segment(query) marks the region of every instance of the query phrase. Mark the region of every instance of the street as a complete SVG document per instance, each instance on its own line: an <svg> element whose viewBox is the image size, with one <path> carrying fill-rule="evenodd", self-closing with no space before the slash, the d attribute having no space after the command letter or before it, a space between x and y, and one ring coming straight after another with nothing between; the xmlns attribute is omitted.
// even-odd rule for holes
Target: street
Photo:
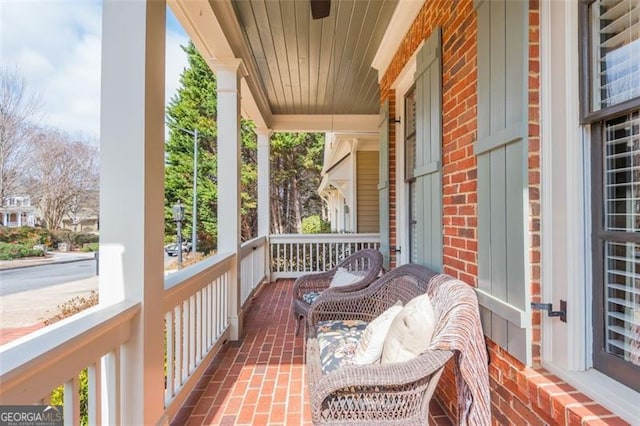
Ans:
<svg viewBox="0 0 640 426"><path fill-rule="evenodd" d="M66 263L56 263L26 268L0 271L0 296L6 296L24 291L41 289L58 284L81 280L95 276L96 270L96 262L93 258L76 262Z"/></svg>

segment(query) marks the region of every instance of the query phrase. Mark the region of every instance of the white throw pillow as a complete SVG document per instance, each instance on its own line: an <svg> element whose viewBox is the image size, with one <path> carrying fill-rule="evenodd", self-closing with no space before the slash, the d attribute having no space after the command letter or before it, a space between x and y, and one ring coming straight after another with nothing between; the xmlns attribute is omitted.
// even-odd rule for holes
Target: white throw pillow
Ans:
<svg viewBox="0 0 640 426"><path fill-rule="evenodd" d="M362 365L375 363L380 360L384 344L385 339L393 320L402 310L402 304L399 300L397 303L389 308L369 323L363 332L359 340L353 360L354 364Z"/></svg>
<svg viewBox="0 0 640 426"><path fill-rule="evenodd" d="M339 267L334 275L332 280L329 286L332 287L338 287L352 284L358 281L362 278L360 275L352 273L344 268Z"/></svg>
<svg viewBox="0 0 640 426"><path fill-rule="evenodd" d="M381 363L386 363L403 362L411 359L417 356L426 350L430 343L436 323L434 311L429 297L426 293L410 300L392 322L384 343L381 359Z"/></svg>

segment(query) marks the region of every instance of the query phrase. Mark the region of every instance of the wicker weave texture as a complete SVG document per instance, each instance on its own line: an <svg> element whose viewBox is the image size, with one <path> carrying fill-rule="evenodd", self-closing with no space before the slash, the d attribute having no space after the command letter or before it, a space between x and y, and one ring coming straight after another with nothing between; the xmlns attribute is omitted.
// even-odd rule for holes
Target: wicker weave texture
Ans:
<svg viewBox="0 0 640 426"><path fill-rule="evenodd" d="M404 265L388 273L366 288L347 294L328 294L311 306L308 316L307 364L313 424L350 424L357 423L369 425L375 424L422 425L427 423L429 402L447 360L454 354L450 350L429 350L408 362L389 364L355 365L341 368L328 374L322 374L318 344L315 331L319 321L338 319L359 319L370 321L399 300L404 304L414 297L426 292L429 282L436 274L425 267L414 265Z"/></svg>
<svg viewBox="0 0 640 426"><path fill-rule="evenodd" d="M296 325L296 335L298 331L300 318L307 316L310 305L303 301L302 297L305 293L314 292L322 292L318 299L333 295L338 295L360 290L366 287L376 280L382 271L383 259L382 255L378 250L372 249L362 249L344 259L333 268L328 271L304 275L300 277L294 282L293 291L292 310L294 318L298 322ZM362 274L362 278L354 283L349 285L329 288L330 283L339 268L343 268L350 272Z"/></svg>

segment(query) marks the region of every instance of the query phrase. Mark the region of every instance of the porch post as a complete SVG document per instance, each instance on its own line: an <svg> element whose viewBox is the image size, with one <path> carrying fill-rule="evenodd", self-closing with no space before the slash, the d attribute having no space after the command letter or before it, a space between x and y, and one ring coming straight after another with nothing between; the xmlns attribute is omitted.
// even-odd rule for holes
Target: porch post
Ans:
<svg viewBox="0 0 640 426"><path fill-rule="evenodd" d="M240 82L243 67L240 59L231 58L223 60L210 60L209 64L215 72L217 77L218 125L218 252L231 252L235 254L229 282L229 307L230 335L232 340L238 340L242 335L242 322L240 280L240 209L241 141L240 136Z"/></svg>
<svg viewBox="0 0 640 426"><path fill-rule="evenodd" d="M258 175L257 190L258 206L257 210L258 226L258 236L263 236L267 237L267 245L265 249L265 275L268 283L270 280L270 275L271 269L269 239L270 231L270 137L272 133L272 129L256 129L257 139L257 165Z"/></svg>
<svg viewBox="0 0 640 426"><path fill-rule="evenodd" d="M258 220L258 236L268 236L270 233L270 146L270 137L272 133L272 129L256 129L257 139L257 152L258 186L257 190L258 206L257 212Z"/></svg>
<svg viewBox="0 0 640 426"><path fill-rule="evenodd" d="M100 208L100 271L99 282L100 304L111 304L122 300L139 301L142 309L132 322L131 337L119 350L120 367L117 362L118 355L103 358L103 375L106 379L102 393L103 401L102 424L158 424L162 419L164 410L163 335L163 300L164 288L163 265L164 203L164 115L165 0L134 1L104 0L102 34Z"/></svg>

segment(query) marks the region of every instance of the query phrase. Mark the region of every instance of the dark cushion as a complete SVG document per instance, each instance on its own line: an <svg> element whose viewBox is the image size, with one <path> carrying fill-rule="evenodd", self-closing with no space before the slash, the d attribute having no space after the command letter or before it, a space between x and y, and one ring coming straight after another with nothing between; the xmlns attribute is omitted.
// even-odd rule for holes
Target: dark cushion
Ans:
<svg viewBox="0 0 640 426"><path fill-rule="evenodd" d="M323 373L328 373L340 367L353 364L353 359L358 342L368 323L360 320L335 320L333 321L322 321L318 323L318 333L317 338L320 351L320 359Z"/></svg>

